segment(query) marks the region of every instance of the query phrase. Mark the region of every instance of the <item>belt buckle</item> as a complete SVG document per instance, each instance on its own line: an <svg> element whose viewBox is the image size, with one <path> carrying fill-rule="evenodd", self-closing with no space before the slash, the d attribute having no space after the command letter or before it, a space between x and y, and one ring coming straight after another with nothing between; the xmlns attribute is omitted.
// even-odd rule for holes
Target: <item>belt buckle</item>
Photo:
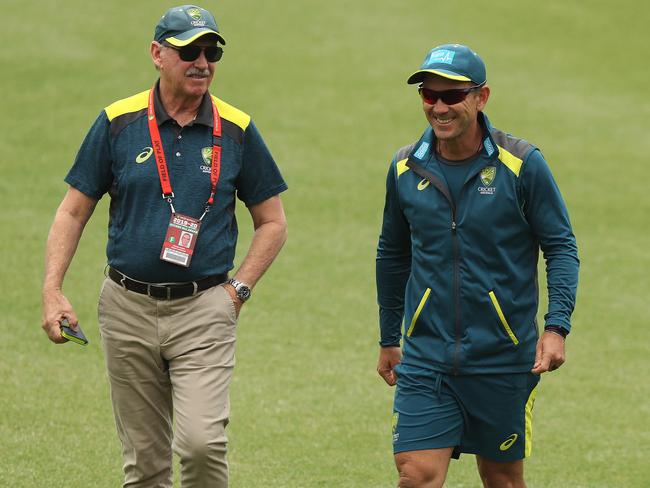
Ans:
<svg viewBox="0 0 650 488"><path fill-rule="evenodd" d="M171 298L171 287L163 285L159 285L148 283L147 284L147 295L151 298L159 300L161 299L165 299L170 300ZM152 295L151 292L152 288L155 289L165 289L166 293L166 297L161 297L160 295L156 296Z"/></svg>

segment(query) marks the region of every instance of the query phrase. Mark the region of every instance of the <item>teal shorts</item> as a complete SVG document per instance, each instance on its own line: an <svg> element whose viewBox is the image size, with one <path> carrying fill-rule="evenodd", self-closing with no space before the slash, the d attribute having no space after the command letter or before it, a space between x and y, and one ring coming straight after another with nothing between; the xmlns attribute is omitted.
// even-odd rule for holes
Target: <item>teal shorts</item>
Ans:
<svg viewBox="0 0 650 488"><path fill-rule="evenodd" d="M453 376L401 364L395 369L398 377L393 410L393 453L454 447L453 457L457 458L462 453L471 453L496 461L512 461L522 459L530 455L532 448L532 410L540 376L529 373Z"/></svg>

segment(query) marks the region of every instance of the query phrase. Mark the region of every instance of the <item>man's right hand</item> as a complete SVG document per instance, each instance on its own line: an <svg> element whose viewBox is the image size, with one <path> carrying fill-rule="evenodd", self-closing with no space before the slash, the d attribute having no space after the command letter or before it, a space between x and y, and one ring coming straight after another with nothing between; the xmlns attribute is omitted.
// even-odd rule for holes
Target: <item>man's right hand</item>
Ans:
<svg viewBox="0 0 650 488"><path fill-rule="evenodd" d="M43 290L43 304L42 327L51 341L58 344L68 342L65 338L61 336L60 323L66 317L74 330L77 326L78 319L70 303L60 290Z"/></svg>
<svg viewBox="0 0 650 488"><path fill-rule="evenodd" d="M397 377L394 371L395 366L400 363L402 354L400 346L395 346L393 347L381 347L380 349L379 358L377 366L377 372L389 386L394 386L397 381Z"/></svg>

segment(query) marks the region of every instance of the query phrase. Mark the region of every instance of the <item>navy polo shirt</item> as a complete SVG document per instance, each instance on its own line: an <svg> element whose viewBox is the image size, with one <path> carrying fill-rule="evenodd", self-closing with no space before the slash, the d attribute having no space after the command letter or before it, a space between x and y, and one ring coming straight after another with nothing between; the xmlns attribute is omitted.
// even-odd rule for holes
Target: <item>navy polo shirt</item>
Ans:
<svg viewBox="0 0 650 488"><path fill-rule="evenodd" d="M176 212L196 218L200 218L210 191L212 134L213 118L211 100L216 104L222 123L222 142L221 169L214 204L204 218L189 268L162 261L159 257L171 214L170 206L163 197L147 122L148 90L114 103L102 111L89 131L65 180L68 184L92 198L99 199L106 193L111 196L108 233L107 256L110 266L135 279L150 282L186 282L232 270L238 233L235 211L235 195L249 207L285 191L287 187L274 160L249 115L207 93L193 122L182 128L167 114L161 102L156 84L154 104L174 197L173 202Z"/></svg>

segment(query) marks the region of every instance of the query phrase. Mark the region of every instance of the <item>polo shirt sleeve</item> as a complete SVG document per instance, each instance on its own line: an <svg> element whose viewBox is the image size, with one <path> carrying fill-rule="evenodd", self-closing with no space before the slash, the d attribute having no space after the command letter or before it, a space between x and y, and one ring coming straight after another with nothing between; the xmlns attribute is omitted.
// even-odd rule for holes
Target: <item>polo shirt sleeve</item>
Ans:
<svg viewBox="0 0 650 488"><path fill-rule="evenodd" d="M378 243L376 261L376 274L377 298L379 307L380 341L380 346L398 346L401 338L401 330L404 312L405 289L411 270L411 237L408 223L402 211L399 201L398 186L395 160L394 159L388 172L386 187L386 194L381 234Z"/></svg>
<svg viewBox="0 0 650 488"><path fill-rule="evenodd" d="M113 180L109 128L110 124L105 111L102 111L88 132L78 152L73 165L64 179L68 184L91 198L100 199L111 187Z"/></svg>
<svg viewBox="0 0 650 488"><path fill-rule="evenodd" d="M535 149L526 159L520 176L522 193L524 198L523 207L524 213L538 241L546 263L548 298L548 311L545 317L545 326L559 326L569 332L571 327L570 320L575 304L578 281L579 262L576 241L569 218L567 208L549 167L539 150Z"/></svg>
<svg viewBox="0 0 650 488"><path fill-rule="evenodd" d="M237 196L248 207L258 204L284 191L288 188L272 156L254 123L252 119L243 134L242 165L237 184Z"/></svg>

